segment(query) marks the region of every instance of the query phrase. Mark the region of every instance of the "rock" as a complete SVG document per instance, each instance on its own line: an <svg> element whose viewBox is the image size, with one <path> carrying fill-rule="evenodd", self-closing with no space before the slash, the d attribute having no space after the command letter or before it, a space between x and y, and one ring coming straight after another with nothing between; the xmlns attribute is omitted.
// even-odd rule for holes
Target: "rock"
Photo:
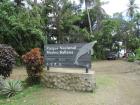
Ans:
<svg viewBox="0 0 140 105"><path fill-rule="evenodd" d="M45 85L46 83L46 87L53 88L61 89L79 91L86 91L90 92L94 90L96 85L95 81L94 74L82 74L84 73L78 74L70 73L50 72L46 72L48 73L44 73L42 76L42 81Z"/></svg>

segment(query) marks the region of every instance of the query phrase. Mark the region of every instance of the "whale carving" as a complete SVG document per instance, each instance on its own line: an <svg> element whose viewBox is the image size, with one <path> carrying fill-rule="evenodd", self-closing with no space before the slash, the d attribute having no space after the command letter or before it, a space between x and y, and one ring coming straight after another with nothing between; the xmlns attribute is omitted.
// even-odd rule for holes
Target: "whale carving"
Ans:
<svg viewBox="0 0 140 105"><path fill-rule="evenodd" d="M78 60L79 58L87 53L90 53L90 50L92 52L93 51L92 48L95 44L96 43L98 42L96 41L92 41L94 42L91 42L87 44L86 44L80 48L76 56L74 64L79 65Z"/></svg>

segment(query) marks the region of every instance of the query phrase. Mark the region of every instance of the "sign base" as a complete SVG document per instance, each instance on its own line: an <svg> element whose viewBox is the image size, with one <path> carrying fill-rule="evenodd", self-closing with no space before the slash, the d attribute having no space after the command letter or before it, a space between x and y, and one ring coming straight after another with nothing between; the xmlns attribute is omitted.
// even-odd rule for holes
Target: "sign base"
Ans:
<svg viewBox="0 0 140 105"><path fill-rule="evenodd" d="M52 68L51 71L49 71L45 70L42 75L42 82L44 83L46 87L51 88L62 89L67 90L78 91L93 92L95 89L96 84L95 81L95 75L94 71L89 71L89 73L84 73L83 70L76 70L76 68L71 69L67 69L67 70L63 68Z"/></svg>

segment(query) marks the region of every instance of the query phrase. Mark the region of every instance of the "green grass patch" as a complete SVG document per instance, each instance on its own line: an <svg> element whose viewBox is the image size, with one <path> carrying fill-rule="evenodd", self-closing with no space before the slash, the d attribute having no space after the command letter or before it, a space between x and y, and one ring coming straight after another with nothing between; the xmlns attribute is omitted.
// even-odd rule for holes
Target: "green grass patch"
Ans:
<svg viewBox="0 0 140 105"><path fill-rule="evenodd" d="M33 85L35 86L25 88L23 91L16 95L10 98L1 97L0 95L0 105L49 105L48 103L47 96L46 98L42 97L42 93L46 92L44 90L45 88L41 85ZM107 87L111 87L115 85L115 81L111 76L105 75L97 75L96 78L97 90L99 89L103 89ZM96 91L95 90L94 95L96 95ZM56 104L52 104L50 105L54 105Z"/></svg>
<svg viewBox="0 0 140 105"><path fill-rule="evenodd" d="M25 88L23 91L16 95L10 98L8 98L0 96L0 105L34 105L33 101L36 100L37 100L38 96L37 98L34 94L42 90L43 88L43 86L41 85L33 85L35 86Z"/></svg>
<svg viewBox="0 0 140 105"><path fill-rule="evenodd" d="M107 75L101 75L99 76L100 75L96 76L96 84L97 88L103 87L114 86L116 83L112 77Z"/></svg>

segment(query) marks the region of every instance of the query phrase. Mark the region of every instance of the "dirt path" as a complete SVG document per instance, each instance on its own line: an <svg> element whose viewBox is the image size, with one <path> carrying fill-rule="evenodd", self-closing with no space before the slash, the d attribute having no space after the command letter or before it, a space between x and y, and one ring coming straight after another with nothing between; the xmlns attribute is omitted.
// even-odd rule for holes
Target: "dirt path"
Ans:
<svg viewBox="0 0 140 105"><path fill-rule="evenodd" d="M136 63L131 63L124 61L118 60L115 61L104 61L94 62L93 65L94 69L96 73L97 88L95 92L93 93L76 92L59 90L53 89L45 89L37 93L35 93L36 97L38 97L38 101L35 102L34 105L48 105L47 102L50 105L140 105L140 65L139 65ZM19 79L22 76L18 77L16 77L13 73L12 78L16 78L15 77ZM22 73L24 76L25 78L25 73Z"/></svg>
<svg viewBox="0 0 140 105"><path fill-rule="evenodd" d="M140 65L139 65L136 63L131 63L123 61L102 61L100 62L95 62L93 65L94 68L96 72L97 76L108 75L106 76L111 76L112 79L115 83L116 84L115 87L114 87L109 90L106 88L108 90L105 90L110 92L99 97L104 97L104 104L102 105L140 105Z"/></svg>

